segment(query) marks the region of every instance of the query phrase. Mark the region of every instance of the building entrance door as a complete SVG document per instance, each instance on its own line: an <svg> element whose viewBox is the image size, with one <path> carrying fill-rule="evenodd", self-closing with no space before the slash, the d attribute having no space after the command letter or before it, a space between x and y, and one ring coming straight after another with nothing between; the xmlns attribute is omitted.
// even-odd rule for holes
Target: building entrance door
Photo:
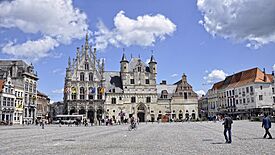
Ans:
<svg viewBox="0 0 275 155"><path fill-rule="evenodd" d="M137 115L138 119L139 117L139 122L145 122L145 113L143 112L138 112Z"/></svg>

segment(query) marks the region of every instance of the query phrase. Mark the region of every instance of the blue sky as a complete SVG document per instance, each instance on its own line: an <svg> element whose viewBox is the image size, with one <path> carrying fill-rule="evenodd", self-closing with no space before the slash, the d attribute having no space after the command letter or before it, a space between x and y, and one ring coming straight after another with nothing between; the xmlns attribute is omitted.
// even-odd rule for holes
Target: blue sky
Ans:
<svg viewBox="0 0 275 155"><path fill-rule="evenodd" d="M157 81L166 80L171 84L181 79L183 73L187 74L189 82L195 91L202 90L206 92L213 82L221 80L226 76L243 70L255 67L264 68L270 73L274 69L275 25L274 21L275 13L275 2L270 0L260 3L256 0L244 1L232 1L228 4L225 0L211 0L207 1L201 0L161 0L157 1L149 0L128 1L124 0L113 1L101 0L67 0L47 1L43 0L39 3L33 0L15 0L11 2L5 1L0 2L0 55L0 59L24 59L29 62L33 62L39 77L39 90L49 95L53 101L63 100L62 89L64 85L64 78L68 57L75 58L76 48L84 43L85 32L89 31L91 44L99 48L98 57L106 59L106 71L118 71L123 47L128 60L132 54L135 58L140 55L143 61L149 60L152 49L158 64L158 72ZM142 32L141 36L124 33L129 28L137 32ZM152 24L150 20L155 20L157 24ZM129 21L136 23L130 27ZM104 45L97 43L104 40ZM108 33L98 33L104 30Z"/></svg>

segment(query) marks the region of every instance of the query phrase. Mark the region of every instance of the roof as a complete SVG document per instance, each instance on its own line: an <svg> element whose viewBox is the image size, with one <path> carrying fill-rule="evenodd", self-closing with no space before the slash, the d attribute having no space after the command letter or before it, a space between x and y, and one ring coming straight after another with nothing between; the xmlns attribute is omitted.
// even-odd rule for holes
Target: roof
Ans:
<svg viewBox="0 0 275 155"><path fill-rule="evenodd" d="M162 97L161 96L162 91L164 91L165 94L166 92L169 93L164 95L167 95L167 98L170 99L175 91L177 86L178 85L169 85L159 84L161 85L156 85L158 98Z"/></svg>
<svg viewBox="0 0 275 155"><path fill-rule="evenodd" d="M139 65L143 68L145 68L145 71L148 72L147 65L139 58L133 58L130 60L129 67L129 72L135 71L133 70L135 69L137 65Z"/></svg>
<svg viewBox="0 0 275 155"><path fill-rule="evenodd" d="M272 75L270 74L266 74L263 72L258 68L253 68L248 70L242 71L237 73L226 77L226 79L222 81L218 82L213 85L212 89L221 89L238 87L246 85L253 83L269 83L273 81Z"/></svg>
<svg viewBox="0 0 275 155"><path fill-rule="evenodd" d="M112 71L106 71L105 73L104 71L104 76L105 82L106 92L108 92L113 89L115 89L115 91L116 93L121 92L122 92L122 83L120 75L120 72Z"/></svg>
<svg viewBox="0 0 275 155"><path fill-rule="evenodd" d="M0 93L1 93L3 89L5 84L5 80L0 80Z"/></svg>

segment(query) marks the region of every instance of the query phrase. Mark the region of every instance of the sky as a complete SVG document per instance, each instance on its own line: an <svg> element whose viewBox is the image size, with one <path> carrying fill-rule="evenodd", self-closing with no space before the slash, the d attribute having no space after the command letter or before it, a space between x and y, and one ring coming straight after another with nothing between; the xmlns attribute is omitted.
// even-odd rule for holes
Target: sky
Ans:
<svg viewBox="0 0 275 155"><path fill-rule="evenodd" d="M140 0L136 1L120 0L0 0L0 59L23 59L29 63L33 63L39 77L38 89L49 96L52 101L63 101L63 95L62 89L64 86L65 70L67 66L68 57L75 58L77 48L84 44L85 34L89 33L89 41L92 46L97 48L99 58L105 58L105 71L119 71L121 58L124 50L128 61L131 57L140 57L145 63L149 59L152 53L157 61L158 65L157 84L166 79L170 85L181 79L183 72L187 75L188 81L198 94L203 94L211 87L213 83L222 80L227 76L244 70L256 67L261 69L265 68L268 74L275 69L274 57L275 41L275 0L269 0L262 1L256 0L157 0Z"/></svg>

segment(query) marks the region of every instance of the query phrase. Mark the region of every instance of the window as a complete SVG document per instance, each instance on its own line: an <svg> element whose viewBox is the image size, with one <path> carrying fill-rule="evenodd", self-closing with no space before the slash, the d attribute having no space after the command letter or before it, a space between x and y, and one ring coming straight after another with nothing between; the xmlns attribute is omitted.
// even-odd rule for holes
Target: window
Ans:
<svg viewBox="0 0 275 155"><path fill-rule="evenodd" d="M100 95L97 95L97 99L101 100L102 98L102 94L98 94Z"/></svg>
<svg viewBox="0 0 275 155"><path fill-rule="evenodd" d="M246 87L246 93L249 93L249 87Z"/></svg>
<svg viewBox="0 0 275 155"><path fill-rule="evenodd" d="M116 88L112 89L112 92L115 93L115 89Z"/></svg>
<svg viewBox="0 0 275 155"><path fill-rule="evenodd" d="M260 87L261 91L263 88L261 85Z"/></svg>
<svg viewBox="0 0 275 155"><path fill-rule="evenodd" d="M234 96L235 95L235 91L233 89L232 91L232 95Z"/></svg>
<svg viewBox="0 0 275 155"><path fill-rule="evenodd" d="M131 103L136 103L136 97L131 97Z"/></svg>
<svg viewBox="0 0 275 155"><path fill-rule="evenodd" d="M232 96L231 91L229 91L229 96Z"/></svg>
<svg viewBox="0 0 275 155"><path fill-rule="evenodd" d="M32 92L32 88L33 84L31 82L29 85L29 92Z"/></svg>
<svg viewBox="0 0 275 155"><path fill-rule="evenodd" d="M89 73L89 81L93 81L93 73Z"/></svg>
<svg viewBox="0 0 275 155"><path fill-rule="evenodd" d="M89 64L87 63L85 63L85 70L89 70Z"/></svg>
<svg viewBox="0 0 275 155"><path fill-rule="evenodd" d="M240 98L239 103L242 104L242 99L241 100Z"/></svg>
<svg viewBox="0 0 275 155"><path fill-rule="evenodd" d="M184 99L187 99L187 92L184 92Z"/></svg>
<svg viewBox="0 0 275 155"><path fill-rule="evenodd" d="M111 101L112 104L116 104L116 98L112 98Z"/></svg>
<svg viewBox="0 0 275 155"><path fill-rule="evenodd" d="M239 102L238 98L235 102L237 103L235 104L238 104L238 100Z"/></svg>
<svg viewBox="0 0 275 155"><path fill-rule="evenodd" d="M85 92L84 87L81 87L80 90L80 98L81 100L85 99Z"/></svg>
<svg viewBox="0 0 275 155"><path fill-rule="evenodd" d="M85 76L83 72L81 73L80 74L80 81L84 81Z"/></svg>
<svg viewBox="0 0 275 155"><path fill-rule="evenodd" d="M146 79L145 83L147 84L151 84L150 83L149 79Z"/></svg>
<svg viewBox="0 0 275 155"><path fill-rule="evenodd" d="M130 79L130 84L135 84L135 83L134 79Z"/></svg>
<svg viewBox="0 0 275 155"><path fill-rule="evenodd" d="M161 97L159 98L167 99L168 94L167 90L162 90L161 93Z"/></svg>
<svg viewBox="0 0 275 155"><path fill-rule="evenodd" d="M6 106L7 98L5 96L3 99L3 106Z"/></svg>
<svg viewBox="0 0 275 155"><path fill-rule="evenodd" d="M138 67L138 72L141 72L141 67Z"/></svg>
<svg viewBox="0 0 275 155"><path fill-rule="evenodd" d="M7 98L7 106L10 106L10 98Z"/></svg>
<svg viewBox="0 0 275 155"><path fill-rule="evenodd" d="M275 103L275 97L273 97L273 103Z"/></svg>
<svg viewBox="0 0 275 155"><path fill-rule="evenodd" d="M251 101L253 104L254 100L254 97L251 97Z"/></svg>
<svg viewBox="0 0 275 155"><path fill-rule="evenodd" d="M250 92L253 93L253 86L250 86Z"/></svg>
<svg viewBox="0 0 275 155"><path fill-rule="evenodd" d="M25 82L25 91L28 91L28 82Z"/></svg>
<svg viewBox="0 0 275 155"><path fill-rule="evenodd" d="M245 97L243 100L243 103L246 103Z"/></svg>
<svg viewBox="0 0 275 155"><path fill-rule="evenodd" d="M272 93L275 94L275 88L272 88Z"/></svg>
<svg viewBox="0 0 275 155"><path fill-rule="evenodd" d="M263 95L259 95L259 100L263 100Z"/></svg>
<svg viewBox="0 0 275 155"><path fill-rule="evenodd" d="M146 103L150 103L151 101L151 97L146 97Z"/></svg>
<svg viewBox="0 0 275 155"><path fill-rule="evenodd" d="M119 97L119 100L122 100L122 97Z"/></svg>
<svg viewBox="0 0 275 155"><path fill-rule="evenodd" d="M89 97L89 98L91 101L94 97L95 96L90 94Z"/></svg>
<svg viewBox="0 0 275 155"><path fill-rule="evenodd" d="M250 103L250 98L247 98L247 103Z"/></svg>
<svg viewBox="0 0 275 155"><path fill-rule="evenodd" d="M15 99L11 98L11 106L15 105L14 104L14 100Z"/></svg>

